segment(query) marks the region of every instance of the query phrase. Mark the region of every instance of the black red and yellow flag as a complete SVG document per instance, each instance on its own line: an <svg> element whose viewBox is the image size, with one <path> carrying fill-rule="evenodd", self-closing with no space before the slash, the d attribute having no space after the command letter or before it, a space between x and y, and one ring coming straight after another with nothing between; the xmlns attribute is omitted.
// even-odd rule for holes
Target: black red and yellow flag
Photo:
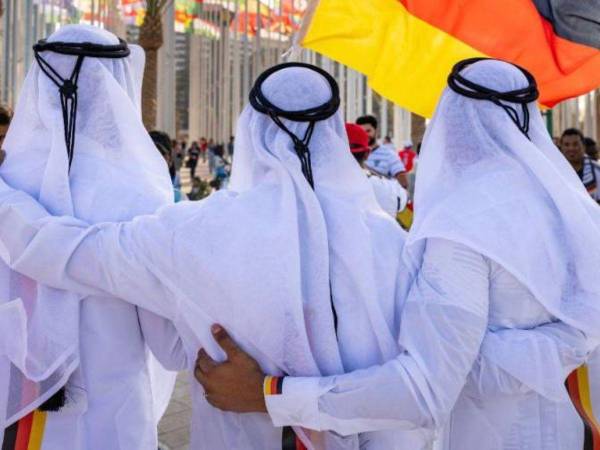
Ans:
<svg viewBox="0 0 600 450"><path fill-rule="evenodd" d="M46 420L46 412L34 411L18 421L5 430L1 450L39 450L41 449Z"/></svg>
<svg viewBox="0 0 600 450"><path fill-rule="evenodd" d="M397 104L423 116L430 117L445 86L447 76L456 62L466 58L484 56L506 60L523 66L534 74L540 87L542 104L550 107L563 100L586 93L600 86L600 0L317 0L313 0L307 12L300 39L301 45L330 57L367 75L371 88Z"/></svg>

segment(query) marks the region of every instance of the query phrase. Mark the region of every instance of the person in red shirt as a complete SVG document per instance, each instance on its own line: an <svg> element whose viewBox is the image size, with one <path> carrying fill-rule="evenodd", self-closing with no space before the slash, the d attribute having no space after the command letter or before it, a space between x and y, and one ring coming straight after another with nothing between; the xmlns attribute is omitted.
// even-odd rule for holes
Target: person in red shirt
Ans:
<svg viewBox="0 0 600 450"><path fill-rule="evenodd" d="M399 156L403 163L405 167L407 173L412 171L414 167L414 162L418 154L413 150L413 145L411 141L406 141L403 149L399 151Z"/></svg>

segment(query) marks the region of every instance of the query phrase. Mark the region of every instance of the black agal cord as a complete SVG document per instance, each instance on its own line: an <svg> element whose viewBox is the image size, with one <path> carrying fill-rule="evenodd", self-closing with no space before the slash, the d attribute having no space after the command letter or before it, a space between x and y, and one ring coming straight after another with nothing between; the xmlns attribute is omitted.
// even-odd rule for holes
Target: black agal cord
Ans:
<svg viewBox="0 0 600 450"><path fill-rule="evenodd" d="M325 120L331 117L338 111L340 104L339 87L334 78L327 72L313 65L302 63L292 62L274 66L261 74L256 81L250 93L250 102L255 110L271 117L274 122L292 139L295 151L302 164L302 172L310 185L314 190L314 182L309 145L317 122ZM265 80L276 72L291 67L299 67L311 70L323 76L331 86L332 96L328 102L318 106L304 110L294 111L287 111L280 108L269 101L262 92L262 86ZM298 122L309 122L308 127L303 137L298 137L285 126L282 119Z"/></svg>
<svg viewBox="0 0 600 450"><path fill-rule="evenodd" d="M528 86L524 88L506 92L500 92L473 82L462 76L461 72L468 66L477 62L490 59L491 58L471 58L462 61L456 64L448 78L448 85L455 92L466 97L478 100L483 100L490 101L504 109L511 119L523 134L528 138L530 119L528 104L535 101L539 98L539 93L536 81L532 74L525 69L517 65L512 64L523 73L528 82ZM515 107L509 104L514 104L521 105L523 113L523 120L522 122Z"/></svg>
<svg viewBox="0 0 600 450"><path fill-rule="evenodd" d="M69 171L73 158L75 139L76 122L78 95L78 80L82 65L85 57L118 59L128 57L130 52L126 42L122 40L116 45L104 45L89 43L55 42L49 42L41 39L33 48L36 60L40 68L44 73L59 89L63 117L64 131L68 157ZM65 55L77 56L76 62L70 77L65 80L40 54L47 51Z"/></svg>

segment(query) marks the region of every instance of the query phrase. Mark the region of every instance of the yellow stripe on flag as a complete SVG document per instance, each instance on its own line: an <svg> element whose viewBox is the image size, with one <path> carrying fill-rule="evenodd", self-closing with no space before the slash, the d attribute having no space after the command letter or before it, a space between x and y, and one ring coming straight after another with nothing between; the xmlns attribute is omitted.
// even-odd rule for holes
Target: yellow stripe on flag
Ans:
<svg viewBox="0 0 600 450"><path fill-rule="evenodd" d="M587 365L584 365L577 369L577 376L580 398L582 406L590 418L592 424L596 429L600 431L600 423L598 422L598 418L594 414L591 397L591 393L589 381L589 371Z"/></svg>
<svg viewBox="0 0 600 450"><path fill-rule="evenodd" d="M40 450L42 445L47 413L39 411L35 411L33 419L33 422L28 445L27 450Z"/></svg>
<svg viewBox="0 0 600 450"><path fill-rule="evenodd" d="M263 386L264 394L265 396L269 396L272 395L272 390L271 388L273 376L266 376L264 379Z"/></svg>
<svg viewBox="0 0 600 450"><path fill-rule="evenodd" d="M302 45L325 55L367 75L370 85L375 91L399 105L423 116L431 117L441 94L447 83L447 77L456 62L463 59L485 55L452 36L411 15L398 0L320 0L305 37L302 41Z"/></svg>

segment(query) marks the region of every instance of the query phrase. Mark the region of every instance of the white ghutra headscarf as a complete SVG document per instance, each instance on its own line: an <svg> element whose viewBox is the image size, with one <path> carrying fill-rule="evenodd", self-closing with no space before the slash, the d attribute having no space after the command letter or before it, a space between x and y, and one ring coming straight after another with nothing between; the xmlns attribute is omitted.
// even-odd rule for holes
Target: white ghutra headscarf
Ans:
<svg viewBox="0 0 600 450"><path fill-rule="evenodd" d="M34 62L26 78L4 146L7 156L0 173L5 180L36 198L53 214L74 216L91 223L128 220L139 214L151 213L161 206L172 202L173 192L165 162L156 150L141 121L141 88L144 64L143 50L136 46L130 46L130 57L119 59L84 58L78 82L77 124L73 163L69 175L64 126L58 88ZM9 376L1 376L8 386L0 386L0 430L39 406L64 385L79 363L79 296L47 287L9 270L4 264L0 263L0 308L0 357ZM114 46L120 42L110 33L90 26L70 25L62 28L49 38L48 42L85 42ZM42 56L65 80L71 73L77 57L47 52Z"/></svg>
<svg viewBox="0 0 600 450"><path fill-rule="evenodd" d="M405 256L413 271L417 271L421 265L425 243L427 238L442 238L460 243L500 264L529 289L534 296L552 315L595 339L600 338L600 285L596 282L600 265L600 209L589 196L572 168L553 144L535 103L529 103L529 139L515 123L527 118L520 110L517 122L501 107L491 101L468 98L446 88L426 135L420 159L415 195L415 218L405 249ZM496 60L486 60L473 64L462 72L464 79L499 92L513 91L527 87L526 78L516 66ZM515 375L528 368L512 367L510 355L501 356L499 348L496 358L503 358L501 364Z"/></svg>
<svg viewBox="0 0 600 450"><path fill-rule="evenodd" d="M401 303L406 285L400 256L406 233L378 206L371 185L348 150L348 141L340 112L316 124L309 145L312 169L303 168L289 133L303 137L308 123L283 119L287 133L272 118L247 105L238 122L235 157L230 191L221 191L200 202L186 202L117 226L99 225L91 233L101 230L103 260L99 263L94 252L82 249L69 259L69 265L120 268L114 282L121 297L173 320L192 361L201 346L216 360L224 356L209 330L217 322L230 331L234 339L259 362L267 373L295 376L333 375L387 361L398 354L397 338ZM191 447L245 449L257 442L272 442L280 433L265 414L233 414L210 407L198 383L193 383L194 423ZM308 110L331 100L333 89L323 75L307 68L289 67L271 74L262 84L262 92L270 102L285 111ZM64 248L68 230L58 226L54 238L30 241L29 254L36 253L36 259L21 256L15 268L59 280L67 261L51 266L52 255ZM295 430L310 450L358 450L358 437ZM20 250L10 244L22 240L5 230L3 241L10 262ZM97 273L74 270L93 287ZM139 280L142 276L153 295L140 295ZM314 191L304 175L310 172L314 181ZM67 217L58 221L70 221L80 227L86 225ZM339 320L335 329L332 302ZM77 150L72 171L76 170ZM103 281L95 287L106 288Z"/></svg>

